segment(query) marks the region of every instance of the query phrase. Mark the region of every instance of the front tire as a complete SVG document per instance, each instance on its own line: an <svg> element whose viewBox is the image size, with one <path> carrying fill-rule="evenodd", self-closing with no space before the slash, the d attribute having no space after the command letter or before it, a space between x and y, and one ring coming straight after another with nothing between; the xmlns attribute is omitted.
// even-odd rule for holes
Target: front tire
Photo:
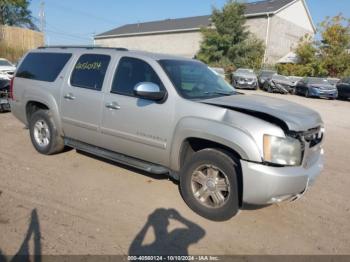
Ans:
<svg viewBox="0 0 350 262"><path fill-rule="evenodd" d="M64 150L64 141L62 137L58 133L55 122L54 122L53 118L48 110L39 110L34 112L29 121L29 127L30 135L32 143L35 148L40 154L49 155L60 153Z"/></svg>
<svg viewBox="0 0 350 262"><path fill-rule="evenodd" d="M309 89L307 89L305 93L305 97L308 98L310 98Z"/></svg>
<svg viewBox="0 0 350 262"><path fill-rule="evenodd" d="M186 163L181 173L180 180L180 188L183 199L192 210L198 214L210 220L217 221L224 221L230 219L238 213L239 209L239 194L237 178L238 172L238 161L231 157L223 151L212 149L207 149L194 153L191 158Z"/></svg>

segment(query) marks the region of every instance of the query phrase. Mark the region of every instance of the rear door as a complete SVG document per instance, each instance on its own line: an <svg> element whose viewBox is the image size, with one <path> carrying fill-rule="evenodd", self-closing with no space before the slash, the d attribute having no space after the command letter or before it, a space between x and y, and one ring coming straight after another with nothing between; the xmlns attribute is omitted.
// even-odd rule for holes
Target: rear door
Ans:
<svg viewBox="0 0 350 262"><path fill-rule="evenodd" d="M94 54L88 53L86 54L81 54L75 63L71 74L66 80L61 93L61 111L63 128L66 137L76 139L90 144L99 145L99 128L102 110L103 99L104 95L102 91L105 83L106 75L111 59L110 55L100 54Z"/></svg>

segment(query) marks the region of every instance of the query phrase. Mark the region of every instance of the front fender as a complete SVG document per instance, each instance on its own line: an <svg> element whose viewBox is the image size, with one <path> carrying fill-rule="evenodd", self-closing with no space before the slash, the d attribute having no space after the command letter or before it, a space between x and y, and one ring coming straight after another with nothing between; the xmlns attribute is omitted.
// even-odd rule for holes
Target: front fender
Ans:
<svg viewBox="0 0 350 262"><path fill-rule="evenodd" d="M180 158L182 146L184 141L189 138L196 138L203 139L218 143L230 148L235 151L245 160L261 162L262 158L257 145L252 137L243 130L236 127L231 126L226 123L217 121L199 118L188 117L183 119L177 124L171 149L170 168L175 171L179 171L181 167L180 164Z"/></svg>

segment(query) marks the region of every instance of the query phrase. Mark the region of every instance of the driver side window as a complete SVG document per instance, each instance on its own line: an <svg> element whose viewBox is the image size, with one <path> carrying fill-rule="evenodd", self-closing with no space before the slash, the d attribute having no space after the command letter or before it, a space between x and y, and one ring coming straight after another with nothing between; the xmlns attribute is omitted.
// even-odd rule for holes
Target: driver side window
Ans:
<svg viewBox="0 0 350 262"><path fill-rule="evenodd" d="M120 61L114 77L114 80L112 86L111 93L119 94L129 96L134 96L134 89L136 85L142 82L150 82L158 85L161 90L166 90L165 89L160 79L156 73L150 65L144 61L139 59L128 57L123 57Z"/></svg>

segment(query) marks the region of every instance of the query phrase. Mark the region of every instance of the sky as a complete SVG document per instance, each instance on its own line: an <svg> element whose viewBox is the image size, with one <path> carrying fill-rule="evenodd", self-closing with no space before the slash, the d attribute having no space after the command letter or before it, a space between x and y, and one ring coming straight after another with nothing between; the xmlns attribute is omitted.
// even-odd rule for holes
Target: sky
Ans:
<svg viewBox="0 0 350 262"><path fill-rule="evenodd" d="M97 1L89 0L32 0L30 7L33 16L38 19L40 11L40 5L41 1L45 1L46 29L46 44L51 45L73 45L82 44L86 45L93 44L93 35L107 31L126 24L173 18L204 15L210 14L213 6L219 8L223 6L227 0L101 0ZM314 21L316 25L322 21L327 16L333 16L342 13L349 18L350 10L350 0L306 0Z"/></svg>

